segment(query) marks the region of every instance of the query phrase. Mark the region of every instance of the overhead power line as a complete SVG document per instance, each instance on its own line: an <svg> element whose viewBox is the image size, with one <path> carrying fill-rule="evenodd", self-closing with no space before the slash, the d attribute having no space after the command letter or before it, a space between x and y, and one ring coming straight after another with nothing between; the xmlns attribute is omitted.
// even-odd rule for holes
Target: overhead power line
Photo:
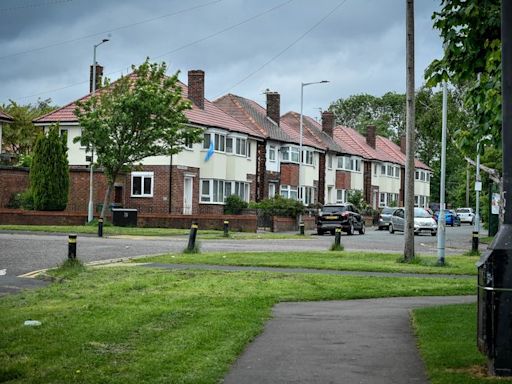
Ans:
<svg viewBox="0 0 512 384"><path fill-rule="evenodd" d="M12 57L39 51L57 46L71 43L87 39L93 37L102 35L104 36L110 33L129 28L135 26L148 23L191 11L224 1L225 0L215 0L205 3L201 4L191 7L177 11L158 16L153 18L146 19L132 23L119 26L115 28L98 32L67 40L56 42L43 46L2 56L0 56L0 60ZM71 0L65 0L68 1L73 1Z"/></svg>
<svg viewBox="0 0 512 384"><path fill-rule="evenodd" d="M183 45L177 48L157 56L153 56L152 59L156 59L187 48L200 42L202 42L219 35L225 32L247 23L255 19L284 6L294 1L295 0L288 0L275 6L250 17L228 27ZM20 97L17 99L25 99L43 95L46 94L59 91L88 83L89 83L89 79L83 81L60 87L36 93L31 95ZM120 69L106 73L105 72L105 76L109 76L123 71L127 67L122 67L124 68Z"/></svg>
<svg viewBox="0 0 512 384"><path fill-rule="evenodd" d="M256 69L244 77L232 86L226 91L214 97L215 99L229 92L236 87L244 82L281 56L287 51L295 45L324 21L338 9L348 1L344 0L339 3L333 8L324 16L311 27L303 33L287 46L279 52Z"/></svg>

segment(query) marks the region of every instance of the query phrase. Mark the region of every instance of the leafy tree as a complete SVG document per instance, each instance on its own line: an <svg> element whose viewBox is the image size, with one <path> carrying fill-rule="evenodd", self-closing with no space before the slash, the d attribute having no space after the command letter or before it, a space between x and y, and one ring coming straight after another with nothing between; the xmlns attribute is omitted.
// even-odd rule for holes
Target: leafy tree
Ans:
<svg viewBox="0 0 512 384"><path fill-rule="evenodd" d="M442 58L432 62L426 71L425 76L430 86L436 85L445 80L463 89L465 107L474 115L475 123L459 129L457 133L457 141L464 152L468 154L475 151L476 141L491 133L493 143L501 143L501 39L500 0L442 0L440 11L433 14L434 28L439 30L445 47L444 54Z"/></svg>
<svg viewBox="0 0 512 384"><path fill-rule="evenodd" d="M66 136L60 137L58 125L53 125L50 129L47 135L43 134L39 135L34 146L34 152L30 172L30 191L33 202L34 209L39 210L65 210L68 201L69 175L67 155Z"/></svg>
<svg viewBox="0 0 512 384"><path fill-rule="evenodd" d="M132 169L137 163L150 156L169 155L176 154L182 151L186 143L200 142L202 130L184 125L187 121L184 111L191 108L191 103L182 97L182 92L178 82L178 72L169 77L164 74L167 67L165 63L160 64L152 63L147 60L137 68L132 66L133 71L131 75L122 77L111 85L107 80L106 86L97 95L77 104L75 113L83 130L81 137L74 139L85 145L88 150L94 149L97 155L97 162L103 168L108 182L101 217L104 217L110 194L117 176L123 169Z"/></svg>
<svg viewBox="0 0 512 384"><path fill-rule="evenodd" d="M0 110L5 112L12 116L14 120L11 124L7 124L3 126L2 139L7 151L20 155L27 155L31 152L37 137L40 132L40 128L33 125L32 121L40 116L50 112L58 107L51 106L52 102L50 98L45 100L40 100L34 105L30 104L24 105L20 105L10 99L9 105L4 105L0 106Z"/></svg>
<svg viewBox="0 0 512 384"><path fill-rule="evenodd" d="M367 125L376 125L378 134L397 140L405 130L405 95L392 92L388 92L380 98L369 94L352 95L345 99L341 98L330 105L329 110L335 113L337 124L343 125L354 128L362 133L366 132Z"/></svg>
<svg viewBox="0 0 512 384"><path fill-rule="evenodd" d="M364 199L364 197L362 191L358 190L352 190L350 191L349 191L347 199L349 203L353 204L357 209L361 210L365 209L367 205Z"/></svg>

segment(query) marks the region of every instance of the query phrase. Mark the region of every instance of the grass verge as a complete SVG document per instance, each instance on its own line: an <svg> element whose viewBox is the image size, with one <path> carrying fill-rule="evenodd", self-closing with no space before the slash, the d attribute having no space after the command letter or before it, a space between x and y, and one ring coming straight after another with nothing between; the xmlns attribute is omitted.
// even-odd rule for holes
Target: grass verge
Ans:
<svg viewBox="0 0 512 384"><path fill-rule="evenodd" d="M0 382L23 383L218 383L241 351L261 330L274 304L281 301L328 300L421 295L452 295L471 294L475 292L474 282L468 279L456 280L436 278L386 278L250 272L182 271L172 272L147 268L114 267L99 269L86 269L72 278L39 290L0 298ZM22 326L26 319L40 320L42 325L36 328Z"/></svg>
<svg viewBox="0 0 512 384"><path fill-rule="evenodd" d="M310 252L270 252L206 253L195 255L172 254L148 257L137 261L165 263L227 265L306 268L358 271L395 272L412 273L447 274L460 274L477 275L475 264L479 257L455 256L447 256L445 266L437 266L437 257L423 256L419 257L412 263L398 263L396 254L356 252L308 251Z"/></svg>
<svg viewBox="0 0 512 384"><path fill-rule="evenodd" d="M103 232L105 236L187 236L189 233L189 229L166 228L144 228L120 227L108 225L104 227ZM32 231L37 232L60 233L97 234L97 225L67 226L50 226L28 225L0 225L0 230L7 231ZM309 235L274 233L264 233L234 232L229 232L229 238L242 240L249 239L311 239ZM226 239L222 230L205 230L199 229L197 237L203 239Z"/></svg>
<svg viewBox="0 0 512 384"><path fill-rule="evenodd" d="M418 339L421 354L426 364L429 377L433 384L485 384L512 383L512 379L494 378L486 377L486 359L478 352L476 344L476 303L467 305L455 305L418 309L413 311L413 322Z"/></svg>

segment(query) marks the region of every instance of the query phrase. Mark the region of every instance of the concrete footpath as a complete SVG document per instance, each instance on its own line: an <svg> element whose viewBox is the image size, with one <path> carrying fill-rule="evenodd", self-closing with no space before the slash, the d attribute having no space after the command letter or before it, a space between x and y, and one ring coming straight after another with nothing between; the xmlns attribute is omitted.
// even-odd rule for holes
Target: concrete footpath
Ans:
<svg viewBox="0 0 512 384"><path fill-rule="evenodd" d="M225 378L224 383L229 384L303 383L376 384L428 384L424 365L419 355L410 322L410 309L436 305L467 303L477 301L474 296L459 296L457 297L420 297L338 301L293 303L280 303L273 308L273 317L266 325L263 333L251 343L235 363Z"/></svg>

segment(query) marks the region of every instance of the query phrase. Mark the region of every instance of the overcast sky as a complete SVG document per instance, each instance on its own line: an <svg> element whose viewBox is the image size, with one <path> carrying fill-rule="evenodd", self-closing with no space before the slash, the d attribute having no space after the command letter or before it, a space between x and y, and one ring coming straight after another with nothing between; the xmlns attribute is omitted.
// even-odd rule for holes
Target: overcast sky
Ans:
<svg viewBox="0 0 512 384"><path fill-rule="evenodd" d="M290 110L300 111L300 82L330 80L329 84L314 85L304 88L304 113L318 118L320 108L325 109L336 99L354 94L367 93L379 96L388 91L405 92L405 0L186 0L0 0L0 105L11 99L23 104L50 97L56 105L64 105L88 93L89 66L92 62L93 46L110 33L110 41L97 48L97 61L104 66L108 77L114 79L127 72L131 64L140 64L147 56L156 61L164 61L169 64L169 73L181 70L180 78L186 83L188 69L203 69L206 73L206 97L212 100L228 92L249 98L265 105L264 90L268 88L281 94L282 114ZM417 0L415 5L416 41L416 87L422 86L424 69L433 59L441 56L441 42L436 31L432 29L431 14L439 8L440 0ZM255 71L247 80L241 81Z"/></svg>

